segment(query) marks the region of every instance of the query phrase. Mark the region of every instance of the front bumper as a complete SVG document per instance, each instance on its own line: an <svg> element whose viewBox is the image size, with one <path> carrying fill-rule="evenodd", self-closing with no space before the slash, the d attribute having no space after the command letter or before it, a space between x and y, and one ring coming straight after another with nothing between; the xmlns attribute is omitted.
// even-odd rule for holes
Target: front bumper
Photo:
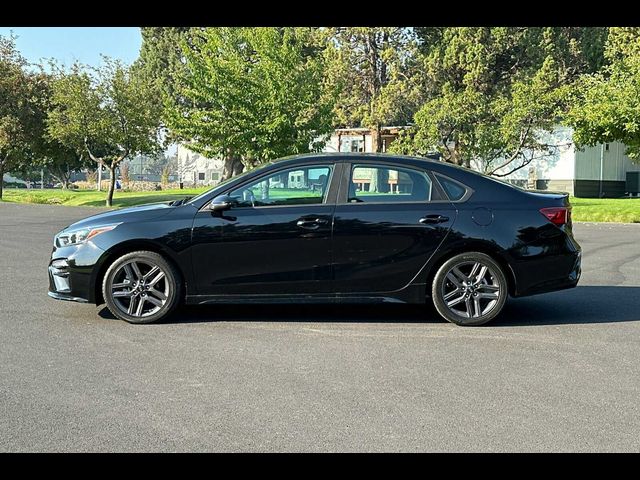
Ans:
<svg viewBox="0 0 640 480"><path fill-rule="evenodd" d="M48 296L57 300L69 301L83 303L90 303L87 299L76 297L71 296L49 291Z"/></svg>
<svg viewBox="0 0 640 480"><path fill-rule="evenodd" d="M48 295L52 298L59 300L73 301L77 302L88 303L89 300L72 293L72 287L71 272L69 267L69 263L67 259L57 259L51 261L48 269L49 273L49 290Z"/></svg>
<svg viewBox="0 0 640 480"><path fill-rule="evenodd" d="M48 267L49 289L48 296L54 299L87 303L95 303L95 278L100 260L105 252L90 242L89 243L76 246L58 248L54 247L52 258Z"/></svg>

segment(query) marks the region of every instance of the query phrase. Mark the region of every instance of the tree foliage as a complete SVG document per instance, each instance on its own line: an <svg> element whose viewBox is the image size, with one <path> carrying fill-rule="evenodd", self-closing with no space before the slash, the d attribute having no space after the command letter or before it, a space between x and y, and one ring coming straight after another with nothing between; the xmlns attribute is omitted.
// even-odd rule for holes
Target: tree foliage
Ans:
<svg viewBox="0 0 640 480"><path fill-rule="evenodd" d="M31 138L29 152L24 161L15 168L24 177L27 171L44 169L65 188L69 186L71 173L89 165L90 160L87 155L77 149L64 145L47 134L47 118L53 107L52 101L54 76L47 72L41 67L39 71L32 74L32 95L31 99L32 111L32 120L30 124Z"/></svg>
<svg viewBox="0 0 640 480"><path fill-rule="evenodd" d="M172 97L176 95L176 79L179 73L183 72L185 67L184 56L181 46L184 43L189 43L190 34L197 29L190 27L141 27L142 43L139 57L132 67L135 74L145 77L162 93Z"/></svg>
<svg viewBox="0 0 640 480"><path fill-rule="evenodd" d="M640 28L634 27L611 28L606 47L606 56L610 63L597 73L584 76L576 89L568 119L569 123L574 127L574 140L578 146L619 141L627 145L627 155L635 161L640 161Z"/></svg>
<svg viewBox="0 0 640 480"><path fill-rule="evenodd" d="M15 37L0 37L0 200L2 196L3 178L4 173L19 166L29 154L30 144L32 139L31 126L33 120L32 95L33 81L29 74L25 72L26 61L15 48Z"/></svg>
<svg viewBox="0 0 640 480"><path fill-rule="evenodd" d="M53 84L52 108L48 117L48 132L51 138L56 140L66 147L85 152L96 163L109 169L110 173L110 184L106 202L107 206L111 206L116 177L116 169L122 161L132 155L157 152L160 148L159 127L162 105L155 97L149 81L140 76L131 75L131 69L122 65L120 62L105 58L105 65L93 75L76 63L69 72L60 72L59 77Z"/></svg>
<svg viewBox="0 0 640 480"><path fill-rule="evenodd" d="M380 128L384 125L404 125L410 122L422 99L421 78L416 55L418 46L417 37L412 29L398 27L341 27L328 29L325 35L327 39L327 78L340 92L334 107L336 115L336 127L364 127L372 130L375 151L382 151L382 143L380 137Z"/></svg>
<svg viewBox="0 0 640 480"><path fill-rule="evenodd" d="M226 162L223 179L241 171L242 166L262 163L266 160L319 148L318 137L327 134L331 128L331 93L324 83L322 57L313 54L313 30L306 28L209 28L193 33L192 46L182 43L186 62L186 71L178 75L177 98L185 101L174 101L169 105L167 119L170 127L177 136L188 143L190 149L209 157L222 156Z"/></svg>
<svg viewBox="0 0 640 480"><path fill-rule="evenodd" d="M551 130L566 111L571 86L579 74L595 70L602 62L603 29L488 27L457 27L437 29L429 28L418 32L426 37L421 46L425 75L426 101L415 116L415 129L393 144L393 150L405 153L427 153L437 150L446 161L470 167L474 164L488 174L505 175L527 165L536 153L553 147L543 143L543 132Z"/></svg>
<svg viewBox="0 0 640 480"><path fill-rule="evenodd" d="M154 97L163 104L168 103L182 104L186 100L179 95L177 84L179 75L183 75L186 70L186 61L182 46L189 48L194 48L191 38L198 28L192 27L141 27L142 43L139 57L132 66L132 74L149 81L154 92ZM162 132L165 146L169 144L175 140L173 132L167 129L163 108L162 122L164 127Z"/></svg>

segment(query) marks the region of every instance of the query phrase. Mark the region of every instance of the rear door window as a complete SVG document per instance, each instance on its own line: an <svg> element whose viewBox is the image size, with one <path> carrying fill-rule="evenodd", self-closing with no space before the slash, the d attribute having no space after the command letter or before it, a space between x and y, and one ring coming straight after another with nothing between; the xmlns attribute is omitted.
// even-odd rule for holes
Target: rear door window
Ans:
<svg viewBox="0 0 640 480"><path fill-rule="evenodd" d="M347 197L347 203L382 203L405 202L428 202L432 200L432 180L426 172L414 169L394 166L357 164L352 167Z"/></svg>

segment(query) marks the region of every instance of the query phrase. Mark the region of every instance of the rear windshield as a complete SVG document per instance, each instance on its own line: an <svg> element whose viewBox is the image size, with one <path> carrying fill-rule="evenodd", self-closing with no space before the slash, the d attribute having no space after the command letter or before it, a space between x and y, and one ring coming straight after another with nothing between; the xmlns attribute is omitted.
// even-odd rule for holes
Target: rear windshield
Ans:
<svg viewBox="0 0 640 480"><path fill-rule="evenodd" d="M505 180L499 178L486 175L482 176L488 179L510 187L519 191L525 191L527 190L515 184L509 182Z"/></svg>

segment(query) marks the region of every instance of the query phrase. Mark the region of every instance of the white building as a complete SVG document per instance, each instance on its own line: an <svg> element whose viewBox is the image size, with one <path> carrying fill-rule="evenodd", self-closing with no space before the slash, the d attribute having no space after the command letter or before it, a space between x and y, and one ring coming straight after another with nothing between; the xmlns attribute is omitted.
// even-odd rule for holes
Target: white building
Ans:
<svg viewBox="0 0 640 480"><path fill-rule="evenodd" d="M548 152L533 153L534 160L523 168L502 178L525 187L546 190L564 191L578 197L599 197L601 188L604 197L622 197L627 191L626 178L627 172L640 172L640 165L633 163L625 153L626 148L624 144L617 142L578 149L572 141L573 130L569 127L559 125L550 133L543 136L543 142L552 146ZM507 173L512 167L507 166L497 173ZM482 165L478 162L473 167L482 171ZM532 152L526 153L528 158Z"/></svg>
<svg viewBox="0 0 640 480"><path fill-rule="evenodd" d="M373 152L373 142L371 129L365 128L341 128L334 131L324 147L323 152ZM382 152L386 152L391 142L397 137L399 132L408 127L396 126L386 126L381 128L382 146Z"/></svg>
<svg viewBox="0 0 640 480"><path fill-rule="evenodd" d="M177 144L178 174L179 178L186 184L190 184L198 186L211 186L217 184L221 180L224 163L223 159L211 159L190 150L185 145Z"/></svg>

